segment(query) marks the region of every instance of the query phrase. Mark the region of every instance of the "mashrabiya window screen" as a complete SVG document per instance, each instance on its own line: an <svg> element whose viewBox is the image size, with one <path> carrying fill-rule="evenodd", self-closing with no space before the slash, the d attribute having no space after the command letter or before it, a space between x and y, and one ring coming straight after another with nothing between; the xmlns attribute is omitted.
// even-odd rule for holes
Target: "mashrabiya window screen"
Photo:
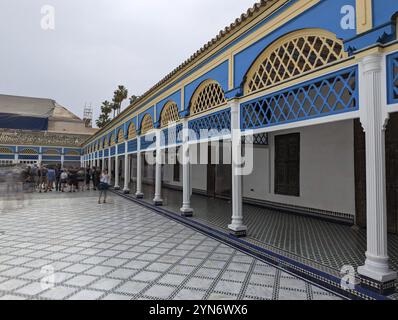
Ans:
<svg viewBox="0 0 398 320"><path fill-rule="evenodd" d="M133 123L131 123L128 129L128 138L129 140L134 139L137 137L136 128L135 124Z"/></svg>
<svg viewBox="0 0 398 320"><path fill-rule="evenodd" d="M3 154L13 154L13 151L11 149L7 148L0 148L0 153Z"/></svg>
<svg viewBox="0 0 398 320"><path fill-rule="evenodd" d="M161 115L161 127L164 128L171 124L172 124L179 121L180 120L177 103L172 102L168 102L163 109Z"/></svg>
<svg viewBox="0 0 398 320"><path fill-rule="evenodd" d="M27 148L28 149L24 149L20 151L19 150L19 154L24 155L36 155L39 153L36 150Z"/></svg>
<svg viewBox="0 0 398 320"><path fill-rule="evenodd" d="M244 103L241 107L242 113L242 129L244 130L271 126L296 121L309 119L329 115L358 110L358 92L357 67L343 70L343 71L310 81L306 83Z"/></svg>
<svg viewBox="0 0 398 320"><path fill-rule="evenodd" d="M191 100L191 108L190 106L191 115L195 115L209 110L222 105L226 102L225 94L221 86L215 81L211 80L207 80L199 86L199 87L196 91Z"/></svg>
<svg viewBox="0 0 398 320"><path fill-rule="evenodd" d="M154 129L153 121L151 115L147 114L143 117L141 129L141 134L144 135L150 131Z"/></svg>
<svg viewBox="0 0 398 320"><path fill-rule="evenodd" d="M115 136L116 135L112 134L110 140L110 146L114 146L115 144Z"/></svg>
<svg viewBox="0 0 398 320"><path fill-rule="evenodd" d="M342 41L338 40L333 34L319 30L309 30L307 31L299 31L285 37L265 50L257 60L247 75L247 79L244 90L246 94L258 91L269 87L316 69L335 62L348 56L344 49Z"/></svg>
<svg viewBox="0 0 398 320"><path fill-rule="evenodd" d="M124 132L121 128L118 133L118 143L120 143L124 141Z"/></svg>

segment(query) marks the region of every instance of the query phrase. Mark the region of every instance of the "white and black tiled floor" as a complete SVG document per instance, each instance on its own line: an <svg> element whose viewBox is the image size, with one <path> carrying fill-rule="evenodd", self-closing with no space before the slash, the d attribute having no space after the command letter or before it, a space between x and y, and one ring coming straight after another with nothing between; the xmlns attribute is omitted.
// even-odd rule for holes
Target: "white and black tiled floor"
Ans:
<svg viewBox="0 0 398 320"><path fill-rule="evenodd" d="M356 268L363 264L365 260L366 245L366 229L355 229L348 226L315 218L292 214L266 208L245 204L243 208L244 222L248 228L248 235L245 240L300 261L313 265L321 269L325 268L339 273L343 266L350 265ZM201 195L193 195L191 199L194 215L193 220L204 223L215 228L227 231L227 227L231 222L231 203L225 200L209 198ZM164 207L169 210L178 213L182 202L182 192L165 188L163 190ZM390 234L388 238L388 245L391 269L398 271L398 236ZM145 185L145 201L151 203L154 191L152 186Z"/></svg>
<svg viewBox="0 0 398 320"><path fill-rule="evenodd" d="M34 194L31 199L23 199L23 204L4 211L0 214L0 299L190 299L294 299L298 300L341 299L305 281L255 259L185 226L129 201L116 196L110 199L110 204L97 205L96 193L66 194Z"/></svg>

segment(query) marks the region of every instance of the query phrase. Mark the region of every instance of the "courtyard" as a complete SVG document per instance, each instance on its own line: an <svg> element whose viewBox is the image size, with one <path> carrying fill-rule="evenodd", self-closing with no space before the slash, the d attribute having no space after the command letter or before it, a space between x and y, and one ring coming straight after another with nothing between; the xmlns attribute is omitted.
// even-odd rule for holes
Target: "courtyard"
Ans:
<svg viewBox="0 0 398 320"><path fill-rule="evenodd" d="M10 199L1 201L3 209L0 215L0 299L5 300L31 299L38 300L138 300L235 300L239 299L258 300L333 300L341 298L310 283L234 249L212 238L128 200L112 194L107 204L98 205L96 192L86 192L73 194L30 194L19 200Z"/></svg>

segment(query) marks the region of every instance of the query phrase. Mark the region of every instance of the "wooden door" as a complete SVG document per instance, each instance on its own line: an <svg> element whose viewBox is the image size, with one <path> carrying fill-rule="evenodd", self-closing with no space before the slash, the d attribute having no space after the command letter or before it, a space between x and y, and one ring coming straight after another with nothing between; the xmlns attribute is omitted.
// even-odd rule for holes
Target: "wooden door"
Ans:
<svg viewBox="0 0 398 320"><path fill-rule="evenodd" d="M281 135L275 136L275 192L276 194L292 196L300 196L300 133L295 133L293 134Z"/></svg>
<svg viewBox="0 0 398 320"><path fill-rule="evenodd" d="M386 171L387 193L388 231L392 233L398 233L398 113L393 113L395 114L391 114L386 133Z"/></svg>
<svg viewBox="0 0 398 320"><path fill-rule="evenodd" d="M354 119L354 151L355 173L355 192L356 214L356 225L362 227L366 227L366 204L366 151L365 134L361 125L359 119Z"/></svg>
<svg viewBox="0 0 398 320"><path fill-rule="evenodd" d="M386 131L386 184L387 206L387 214L388 232L398 234L398 114L392 114ZM366 227L366 156L365 134L358 119L354 121L355 149L355 170L356 192L356 224L362 227Z"/></svg>

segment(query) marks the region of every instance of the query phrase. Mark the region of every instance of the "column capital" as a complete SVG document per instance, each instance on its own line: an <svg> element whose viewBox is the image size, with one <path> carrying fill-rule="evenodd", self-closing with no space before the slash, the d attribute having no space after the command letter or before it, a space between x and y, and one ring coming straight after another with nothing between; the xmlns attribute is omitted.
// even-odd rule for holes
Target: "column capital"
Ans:
<svg viewBox="0 0 398 320"><path fill-rule="evenodd" d="M381 72L382 70L383 55L380 53L372 53L372 54L365 56L360 59L360 63L363 69L364 74L365 73L370 72Z"/></svg>

